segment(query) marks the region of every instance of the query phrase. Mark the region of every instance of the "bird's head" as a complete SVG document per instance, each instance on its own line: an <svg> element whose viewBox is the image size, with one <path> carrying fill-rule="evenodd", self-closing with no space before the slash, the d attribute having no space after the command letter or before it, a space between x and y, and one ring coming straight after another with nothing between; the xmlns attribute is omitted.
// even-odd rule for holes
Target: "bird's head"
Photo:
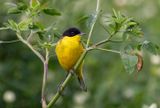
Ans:
<svg viewBox="0 0 160 108"><path fill-rule="evenodd" d="M70 28L64 31L63 36L63 37L66 36L72 37L78 35L83 35L85 33L83 33L78 29L74 27L72 28Z"/></svg>

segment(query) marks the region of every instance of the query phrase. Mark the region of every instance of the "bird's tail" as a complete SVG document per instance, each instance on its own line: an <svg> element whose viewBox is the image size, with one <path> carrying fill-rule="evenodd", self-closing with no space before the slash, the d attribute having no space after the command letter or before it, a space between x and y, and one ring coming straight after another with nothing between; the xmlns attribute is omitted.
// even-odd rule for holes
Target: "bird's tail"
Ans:
<svg viewBox="0 0 160 108"><path fill-rule="evenodd" d="M83 78L83 74L82 70L83 62L79 67L76 73L77 73L78 80L80 84L80 87L82 90L87 92L87 86L86 86Z"/></svg>

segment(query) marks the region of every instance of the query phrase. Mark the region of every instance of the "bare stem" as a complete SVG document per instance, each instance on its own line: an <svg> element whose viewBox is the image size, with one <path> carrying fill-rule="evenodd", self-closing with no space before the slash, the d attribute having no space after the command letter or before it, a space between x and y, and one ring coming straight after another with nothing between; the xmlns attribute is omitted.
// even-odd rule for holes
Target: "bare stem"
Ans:
<svg viewBox="0 0 160 108"><path fill-rule="evenodd" d="M32 29L27 39L27 43L28 42L30 41L32 36L33 36L33 32Z"/></svg>
<svg viewBox="0 0 160 108"><path fill-rule="evenodd" d="M37 51L34 49L32 45L27 42L27 41L23 39L20 32L17 32L16 34L19 40L21 41L31 49L35 54L36 56L37 54L37 58L38 56L43 63L45 62L45 61L44 57Z"/></svg>
<svg viewBox="0 0 160 108"><path fill-rule="evenodd" d="M41 94L42 108L47 108L47 106L45 96L45 91L47 78L48 70L48 66L49 56L49 52L47 48L46 49L46 55L44 65L44 69L43 78L42 89Z"/></svg>
<svg viewBox="0 0 160 108"><path fill-rule="evenodd" d="M7 44L19 42L21 40L16 39L18 40L5 41L0 41L0 44Z"/></svg>
<svg viewBox="0 0 160 108"><path fill-rule="evenodd" d="M86 47L87 49L89 46L89 45L91 38L94 27L97 20L97 19L99 12L99 8L100 0L97 0L96 12L94 16L94 20L91 26L91 27L88 37Z"/></svg>
<svg viewBox="0 0 160 108"><path fill-rule="evenodd" d="M120 54L120 51L110 49L98 48L94 48L95 50L99 50L103 51L116 53Z"/></svg>
<svg viewBox="0 0 160 108"><path fill-rule="evenodd" d="M51 108L51 106L55 104L58 99L61 95L61 94L65 88L67 84L70 80L72 76L72 72L69 72L69 73L65 80L60 87L60 88L55 95L51 100L47 106L47 108Z"/></svg>
<svg viewBox="0 0 160 108"><path fill-rule="evenodd" d="M45 97L45 93L44 95L45 90L47 77L48 69L49 54L49 52L47 48L46 51L46 57L44 58L39 52L34 49L32 45L28 42L28 40L23 39L21 35L20 31L16 33L19 40L29 47L35 54L36 55L38 56L43 63L44 65L44 71L43 78L42 89L41 98L42 104L42 108L47 108Z"/></svg>
<svg viewBox="0 0 160 108"><path fill-rule="evenodd" d="M112 33L114 34L110 34L110 36L106 39L96 43L93 45L92 44L92 48L93 46L94 48L103 44L107 42L112 41L111 39L117 32Z"/></svg>

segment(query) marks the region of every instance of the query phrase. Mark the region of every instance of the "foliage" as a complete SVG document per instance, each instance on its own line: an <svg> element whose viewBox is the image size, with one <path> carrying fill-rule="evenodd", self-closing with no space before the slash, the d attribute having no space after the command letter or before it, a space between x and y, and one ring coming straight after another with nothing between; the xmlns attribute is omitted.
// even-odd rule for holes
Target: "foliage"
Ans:
<svg viewBox="0 0 160 108"><path fill-rule="evenodd" d="M35 86L36 85L41 83L42 75L42 67L38 60L33 55L25 46L21 47L21 43L15 43L11 46L7 44L2 44L0 58L2 69L0 67L0 73L2 85L0 89L1 94L8 89L12 89L17 95L16 103L13 105L10 103L1 102L0 106L5 107L9 105L17 107L21 106L24 101L27 103L23 107L40 107L40 92L42 91L42 104L43 102L43 92L47 91L49 95L55 92L57 88L55 85L59 84L64 77L62 73L58 74L60 70L55 59L53 50L55 45L61 34L59 31L65 26L72 25L76 25L84 29L89 31L89 38L83 42L86 47L87 55L85 58L86 62L87 80L90 91L83 97L87 100L85 104L79 103L76 99L76 94L81 94L76 90L77 84L73 80L69 83L62 101L57 102L56 107L62 107L64 104L67 107L73 107L82 105L85 107L109 107L114 108L118 106L120 108L124 107L123 103L127 100L130 101L124 105L133 108L142 106L143 101L149 101L148 97L152 94L143 93L144 88L152 82L148 83L144 75L141 80L138 80L139 84L133 84L132 78L128 83L128 76L116 71L123 70L121 64L123 64L125 70L129 73L133 73L142 69L136 66L139 64L142 68L143 63L139 62L140 56L142 61L144 57L139 55L144 49L154 54L159 54L159 46L149 41L144 37L139 23L132 18L128 17L120 12L118 12L113 9L113 14L105 16L104 11L96 11L91 14L90 12L83 12L82 8L75 12L71 9L72 3L77 4L73 1L65 5L64 9L67 10L67 7L70 11L68 12L57 8L66 3L62 1L56 6L49 6L50 0L47 6L43 1L42 3L37 0L30 0L30 3L23 1L14 4L8 11L11 17L2 27L1 30L10 30L14 31L18 39L30 48L40 59L43 63L46 70L48 70L48 63L49 65L49 74L55 77L48 78L47 88L50 90L45 90L45 73L44 75L43 86L41 91L41 85ZM116 53L120 54L121 59L113 54L99 52L95 53L91 50L98 50ZM108 35L105 38L98 42L94 36ZM8 51L14 52L13 55L14 59L10 56L5 56ZM72 10L75 13L68 18L64 16L70 14ZM129 90L133 92L129 98L126 90ZM11 66L10 63L13 63L16 62L11 68L11 70L7 69L8 65ZM14 33L10 31L6 39L12 39L9 35ZM77 18L76 22L72 22L72 18ZM9 81L8 74L12 76ZM29 83L28 86L24 86L23 81L25 84ZM65 18L65 23L60 19ZM8 42L2 41L1 43L10 43ZM30 91L28 88L34 86ZM17 94L20 90L20 96ZM101 60L96 59L98 56ZM56 5L56 1L52 4ZM19 52L19 56L15 54ZM14 74L10 74L13 70ZM94 77L99 76L99 79ZM146 100L141 98L146 97ZM100 22L100 26L99 24L95 22ZM17 67L21 69L14 69ZM119 74L120 77L116 78ZM49 102L50 98L46 101ZM85 11L88 8L84 8ZM14 47L14 51L11 47ZM100 58L99 55L103 55ZM25 63L26 59L28 63ZM134 98L134 101L130 100ZM106 8L100 7L101 9ZM16 16L16 18L11 18ZM103 30L106 32L101 32ZM74 67L76 68L78 64ZM150 67L146 68L144 71ZM153 79L151 81L155 80L157 79Z"/></svg>

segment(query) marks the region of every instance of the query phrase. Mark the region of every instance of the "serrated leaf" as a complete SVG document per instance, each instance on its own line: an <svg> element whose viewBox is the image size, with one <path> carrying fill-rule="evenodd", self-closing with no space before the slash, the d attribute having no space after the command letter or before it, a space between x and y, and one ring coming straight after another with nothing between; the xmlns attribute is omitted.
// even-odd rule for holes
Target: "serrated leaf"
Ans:
<svg viewBox="0 0 160 108"><path fill-rule="evenodd" d="M51 8L45 8L47 9L43 9L43 12L48 15L55 16L60 16L61 14L58 10Z"/></svg>
<svg viewBox="0 0 160 108"><path fill-rule="evenodd" d="M142 45L142 48L145 49L151 53L156 55L156 54L160 53L158 51L159 47L160 46L156 45L149 41L144 41Z"/></svg>
<svg viewBox="0 0 160 108"><path fill-rule="evenodd" d="M134 72L138 61L138 59L136 55L132 54L132 50L130 46L129 48L128 46L124 48L121 52L121 57L124 67L126 71L126 72L130 73L130 74Z"/></svg>
<svg viewBox="0 0 160 108"><path fill-rule="evenodd" d="M12 7L14 8L10 8L8 11L9 14L18 14L22 12L16 7Z"/></svg>
<svg viewBox="0 0 160 108"><path fill-rule="evenodd" d="M30 0L30 7L34 9L40 6L40 2L37 0Z"/></svg>
<svg viewBox="0 0 160 108"><path fill-rule="evenodd" d="M30 19L28 19L21 21L18 25L19 29L23 31L27 30L29 27L29 23L30 25L32 21L31 17Z"/></svg>

